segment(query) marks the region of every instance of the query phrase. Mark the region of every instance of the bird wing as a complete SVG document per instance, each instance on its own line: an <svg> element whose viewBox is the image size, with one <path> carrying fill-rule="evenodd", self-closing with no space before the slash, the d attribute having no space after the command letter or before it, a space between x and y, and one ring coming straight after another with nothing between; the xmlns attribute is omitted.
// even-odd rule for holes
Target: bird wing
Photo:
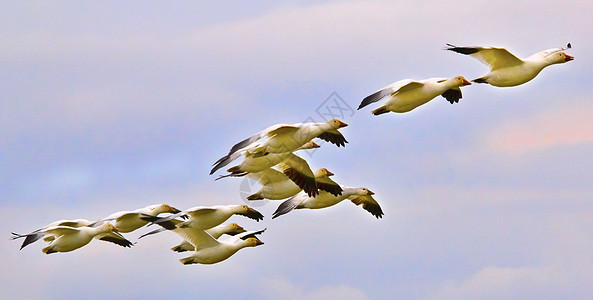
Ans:
<svg viewBox="0 0 593 300"><path fill-rule="evenodd" d="M255 236L263 233L267 229L262 229L264 230L254 231L246 231L242 233L232 236L225 240L225 242L231 243L235 243L239 241L240 240L245 240L251 237L255 237Z"/></svg>
<svg viewBox="0 0 593 300"><path fill-rule="evenodd" d="M317 136L317 138L319 138L323 140L331 143L339 147L341 146L345 146L345 143L349 143L348 142L342 134L336 129L324 132Z"/></svg>
<svg viewBox="0 0 593 300"><path fill-rule="evenodd" d="M213 168L210 172L210 175L217 171L219 169L227 165L242 155L248 148L252 147L256 147L255 143L261 139L270 135L274 131L284 127L294 127L289 125L283 124L277 124L271 126L240 142L232 146L227 155L223 156L213 164Z"/></svg>
<svg viewBox="0 0 593 300"><path fill-rule="evenodd" d="M219 245L219 242L210 235L206 231L189 226L185 225L181 225L181 226L173 230L176 233L188 242L193 245L196 251L207 248L212 247Z"/></svg>
<svg viewBox="0 0 593 300"><path fill-rule="evenodd" d="M235 214L243 216L257 221L258 222L261 220L263 220L264 216L258 211L250 207L247 207L247 209L245 212L241 212L235 213Z"/></svg>
<svg viewBox="0 0 593 300"><path fill-rule="evenodd" d="M343 190L341 186L337 183L327 176L322 177L314 179L316 180L317 188L324 191L328 192L335 196L337 196L341 194Z"/></svg>
<svg viewBox="0 0 593 300"><path fill-rule="evenodd" d="M300 188L304 190L307 194L312 196L318 194L317 186L315 181L315 177L313 172L306 161L295 154L291 153L281 163L277 164L278 168Z"/></svg>
<svg viewBox="0 0 593 300"><path fill-rule="evenodd" d="M79 232L79 228L70 227L66 226L53 226L48 228L44 230L44 232L49 235L58 236L73 234L75 234Z"/></svg>
<svg viewBox="0 0 593 300"><path fill-rule="evenodd" d="M189 210L184 213L188 214L191 218L198 218L206 214L212 213L216 211L216 208L202 207L198 207Z"/></svg>
<svg viewBox="0 0 593 300"><path fill-rule="evenodd" d="M297 207L301 204L307 199L310 197L303 191L296 195L282 202L273 214L272 219L287 213L291 211Z"/></svg>
<svg viewBox="0 0 593 300"><path fill-rule="evenodd" d="M95 237L96 238L100 240L109 242L125 247L130 247L134 244L132 242L128 240L119 233L113 232L107 232L109 233L104 233L100 234Z"/></svg>
<svg viewBox="0 0 593 300"><path fill-rule="evenodd" d="M390 95L400 89L402 87L414 81L410 79L404 79L391 84L366 97L362 101L358 108L358 110L370 104L378 101L385 97Z"/></svg>
<svg viewBox="0 0 593 300"><path fill-rule="evenodd" d="M259 182L262 186L265 185L272 183L284 181L289 179L288 177L281 172L272 168L269 168L262 171L254 173L250 173L246 176L248 177Z"/></svg>
<svg viewBox="0 0 593 300"><path fill-rule="evenodd" d="M298 131L300 128L299 126L289 125L284 125L269 131L266 135L271 138L272 137L286 135L291 135Z"/></svg>
<svg viewBox="0 0 593 300"><path fill-rule="evenodd" d="M362 203L362 208L366 210L378 219L382 217L384 213L383 212L380 206L372 196L368 195L354 195L347 198L356 205L361 205Z"/></svg>
<svg viewBox="0 0 593 300"><path fill-rule="evenodd" d="M462 97L462 93L460 89L458 88L451 88L442 93L441 96L442 96L448 101L452 104L456 103L460 102L459 101Z"/></svg>
<svg viewBox="0 0 593 300"><path fill-rule="evenodd" d="M139 213L135 212L127 212L114 219L117 221L115 222L127 223L137 221L140 215Z"/></svg>
<svg viewBox="0 0 593 300"><path fill-rule="evenodd" d="M503 48L485 47L459 47L449 44L446 45L451 46L445 50L450 50L462 54L469 55L485 64L491 68L491 71L501 68L509 67L519 65L524 62L511 53L507 50Z"/></svg>

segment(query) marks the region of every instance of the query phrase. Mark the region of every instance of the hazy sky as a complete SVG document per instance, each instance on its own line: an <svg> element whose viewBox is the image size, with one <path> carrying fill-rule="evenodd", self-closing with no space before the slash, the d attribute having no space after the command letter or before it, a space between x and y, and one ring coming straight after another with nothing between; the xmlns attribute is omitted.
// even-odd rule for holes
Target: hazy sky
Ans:
<svg viewBox="0 0 593 300"><path fill-rule="evenodd" d="M593 1L546 1L273 1L243 2L87 1L22 1L0 3L0 129L0 220L6 238L0 239L0 294L7 299L30 298L222 298L375 299L379 298L432 299L536 299L557 298L588 299L593 298L593 114L592 71ZM325 210L299 210L271 221L270 217L280 201L260 201L249 203L267 217L260 223L239 216L229 219L250 230L269 228L260 238L266 245L242 250L221 264L184 266L177 260L186 256L169 250L180 238L167 232L142 239L130 250L98 241L71 253L44 255L41 241L19 251L20 242L9 241L11 231L25 233L59 219L97 219L121 210L129 210L164 202L182 209L198 205L243 204L241 194L257 188L236 177L215 182L209 167L236 142L272 124L323 120L336 113L350 126L341 130L349 142L344 149L328 144L305 156L314 170L325 166L339 183L370 188L386 214L380 221L347 201ZM442 50L446 43L506 47L521 58L545 49L562 47L571 41L574 62L548 67L532 82L509 89L477 84L463 88L463 100L453 105L439 97L407 114L370 115L371 107L354 112L363 97L399 79L464 76L470 80L487 73L487 67L469 57ZM126 235L134 242L146 228Z"/></svg>

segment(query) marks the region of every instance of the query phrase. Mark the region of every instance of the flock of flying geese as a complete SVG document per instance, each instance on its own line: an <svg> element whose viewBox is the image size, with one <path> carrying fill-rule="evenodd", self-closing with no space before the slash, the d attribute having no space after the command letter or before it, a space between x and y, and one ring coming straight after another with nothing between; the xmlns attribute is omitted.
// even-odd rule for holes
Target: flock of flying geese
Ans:
<svg viewBox="0 0 593 300"><path fill-rule="evenodd" d="M320 209L335 205L347 199L366 210L377 218L383 217L383 211L373 197L374 193L364 187L354 188L341 185L329 178L334 174L324 168L313 171L304 159L293 153L299 150L319 148L313 139L318 138L340 147L348 143L338 129L348 126L344 122L334 119L324 123L277 124L269 127L234 145L227 154L214 163L210 175L242 156L242 162L228 169L226 174L217 178L246 176L259 182L261 189L246 198L250 200L284 200L273 214L273 219L297 209ZM50 243L41 251L47 254L73 251L96 239L111 242L124 247L130 247L134 244L122 235L136 230L148 224L159 224L158 229L146 233L138 238L170 230L183 238L181 243L170 249L176 252L192 252L190 256L179 260L184 264L212 264L225 260L242 248L263 245L258 236L266 230L247 231L236 223L222 224L233 215L239 215L258 221L264 219L262 214L246 205L197 206L183 211L162 203L131 211L121 211L96 221L81 219L56 221L28 234L13 233L12 239L25 238L20 249L40 239ZM476 83L485 83L499 87L508 87L523 84L535 78L543 68L555 64L568 62L575 59L562 51L572 48L570 42L566 48L556 48L542 51L521 60L504 48L480 47L459 47L449 44L445 49L475 58L490 67L490 72L472 81ZM421 80L404 79L391 84L364 98L358 109L387 98L386 103L371 112L376 115L392 112L401 113L408 112L440 95L452 104L462 98L460 87L472 84L461 76L450 78L432 78ZM223 240L218 239L225 234L231 236ZM165 217L159 217L164 213L170 213Z"/></svg>

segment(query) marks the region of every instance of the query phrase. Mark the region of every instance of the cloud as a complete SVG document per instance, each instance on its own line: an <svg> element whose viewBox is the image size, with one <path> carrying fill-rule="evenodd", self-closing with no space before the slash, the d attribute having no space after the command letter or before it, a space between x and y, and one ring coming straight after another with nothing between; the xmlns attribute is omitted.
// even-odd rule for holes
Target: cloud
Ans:
<svg viewBox="0 0 593 300"><path fill-rule="evenodd" d="M506 121L490 130L490 134L486 134L485 141L486 148L491 151L515 155L554 147L567 146L593 142L593 131L589 130L593 125L593 108L586 100L580 103L573 104L566 106L556 106L545 109L519 119Z"/></svg>
<svg viewBox="0 0 593 300"><path fill-rule="evenodd" d="M333 299L360 300L369 299L361 289L345 285L332 285L324 286L311 290L305 290L285 279L277 277L275 278L267 278L261 280L261 292L266 298L271 299L283 298L284 299L303 299L310 300Z"/></svg>
<svg viewBox="0 0 593 300"><path fill-rule="evenodd" d="M459 283L451 283L445 284L438 289L435 293L428 297L430 299L486 299L537 298L546 295L546 291L553 287L563 284L563 278L556 268L552 266L546 267L493 267L484 268Z"/></svg>

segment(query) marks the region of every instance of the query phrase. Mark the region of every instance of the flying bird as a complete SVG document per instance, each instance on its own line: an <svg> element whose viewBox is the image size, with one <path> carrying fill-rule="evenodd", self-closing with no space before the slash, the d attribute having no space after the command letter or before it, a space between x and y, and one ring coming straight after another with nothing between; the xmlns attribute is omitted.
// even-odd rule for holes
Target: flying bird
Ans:
<svg viewBox="0 0 593 300"><path fill-rule="evenodd" d="M114 243L124 247L130 247L134 244L121 235L113 224L108 223L104 223L95 227L81 226L82 227L59 226L53 226L43 229L35 234L43 233L43 236L52 237L47 239L50 243L47 247L43 248L42 253L49 254L60 252L69 252L85 246L94 238ZM23 236L13 233L15 239ZM25 243L20 249L27 245Z"/></svg>
<svg viewBox="0 0 593 300"><path fill-rule="evenodd" d="M470 56L490 67L490 72L483 76L472 81L478 83L487 83L499 87L505 87L516 86L528 82L534 78L546 67L554 64L565 63L575 59L562 51L572 48L569 42L566 48L557 48L545 50L532 55L524 59L520 59L506 49L502 48L486 47L460 47L450 44L446 44L450 47L444 49Z"/></svg>
<svg viewBox="0 0 593 300"><path fill-rule="evenodd" d="M458 76L450 79L444 78L431 78L419 81L408 79L401 80L387 86L368 96L363 99L358 108L358 110L370 104L378 101L386 97L389 97L384 105L372 111L372 114L377 115L383 114L389 112L403 113L408 112L440 95L452 104L457 103L463 97L459 87L472 84L462 76Z"/></svg>
<svg viewBox="0 0 593 300"><path fill-rule="evenodd" d="M226 260L242 248L259 246L265 244L255 237L266 230L254 231L247 231L233 236L223 241L219 241L206 231L195 226L197 223L189 224L175 220L168 220L157 224L164 228L174 232L180 236L194 248L193 253L188 257L180 259L180 262L185 265L192 264L214 264Z"/></svg>
<svg viewBox="0 0 593 300"><path fill-rule="evenodd" d="M292 152L316 137L334 144L339 147L344 146L347 141L337 129L345 127L348 125L338 119L333 119L325 123L299 123L290 125L286 124L277 124L269 127L242 141L236 144L230 149L229 153L214 163L213 168L210 173L211 174L228 164L240 156L234 155L237 151L244 150L251 154L258 156L264 156L270 153L275 153Z"/></svg>
<svg viewBox="0 0 593 300"><path fill-rule="evenodd" d="M300 192L302 189L283 173L273 168L269 168L260 172L247 174L247 177L258 181L262 186L257 192L247 197L247 200L260 200L262 199L277 200L285 199L293 196ZM315 185L319 190L323 190L331 193L337 196L341 193L342 189L339 185L328 177L335 175L325 168L322 168L315 171L314 176Z"/></svg>
<svg viewBox="0 0 593 300"><path fill-rule="evenodd" d="M312 196L318 194L318 190L313 173L308 163L302 158L292 153L288 152L287 153L275 154L270 154L266 156L276 156L283 155L283 160L276 164L276 165L288 179L290 179L298 188L303 190ZM248 174L256 174L240 170L238 167L234 167L227 170L231 173L223 175L216 179L217 180L227 177L237 177L244 176ZM271 170L268 168L258 172L266 172L266 170Z"/></svg>
<svg viewBox="0 0 593 300"><path fill-rule="evenodd" d="M382 217L384 214L380 206L372 196L374 193L366 188L357 188L343 187L343 191L338 197L326 192L321 192L317 197L310 197L302 192L296 195L280 204L276 211L273 214L273 219L277 217L285 214L295 209L302 209L306 208L311 209L319 209L329 207L337 204L346 199L347 199L356 205L362 205L362 208L366 210L378 219Z"/></svg>
<svg viewBox="0 0 593 300"><path fill-rule="evenodd" d="M256 173L270 168L285 160L287 158L293 154L292 152L272 153L265 155L257 155L249 153L245 149L235 152L234 156L240 157L238 156L244 155L243 161L239 164L230 168L226 171L231 174L222 175L215 180L228 177L239 177L247 175L249 173ZM294 151L319 148L320 146L313 141L310 141L301 146Z"/></svg>
<svg viewBox="0 0 593 300"><path fill-rule="evenodd" d="M215 239L219 239L222 235L226 234L232 236L246 231L245 229L236 223L228 223L230 224L219 225L215 227L205 230L209 234ZM171 248L172 251L177 252L195 251L195 247L184 239L181 243ZM142 235L137 238L139 239L145 237L145 236L154 234L168 230L163 227ZM173 219L172 222L177 225L182 222L181 220Z"/></svg>
<svg viewBox="0 0 593 300"><path fill-rule="evenodd" d="M85 219L76 219L72 220L61 220L53 222L45 226L30 233L26 234L18 234L13 232L11 239L16 240L14 239L25 238L20 248L21 249L30 244L35 242L41 238L45 236L44 240L48 242L54 239L53 235L46 236L45 232L45 230L51 227L60 226L72 227L74 228L90 226L96 223Z"/></svg>
<svg viewBox="0 0 593 300"><path fill-rule="evenodd" d="M191 208L176 214L165 217L160 217L148 215L141 216L142 220L157 224L158 224L168 229L171 229L160 224L172 224L172 222L167 222L181 216L187 215L189 219L174 225L185 226L190 226L199 229L204 230L212 228L221 224L234 215L241 215L257 221L263 220L263 215L259 212L245 205L220 205L218 206L200 206Z"/></svg>
<svg viewBox="0 0 593 300"><path fill-rule="evenodd" d="M114 213L107 217L99 220L94 223L99 224L104 222L108 222L115 221L115 226L119 232L128 233L140 228L148 223L147 221L141 219L142 216L148 215L153 216L157 216L162 213L169 213L173 214L180 213L180 210L171 206L167 204L161 204L157 205L152 205L132 211L122 211Z"/></svg>

